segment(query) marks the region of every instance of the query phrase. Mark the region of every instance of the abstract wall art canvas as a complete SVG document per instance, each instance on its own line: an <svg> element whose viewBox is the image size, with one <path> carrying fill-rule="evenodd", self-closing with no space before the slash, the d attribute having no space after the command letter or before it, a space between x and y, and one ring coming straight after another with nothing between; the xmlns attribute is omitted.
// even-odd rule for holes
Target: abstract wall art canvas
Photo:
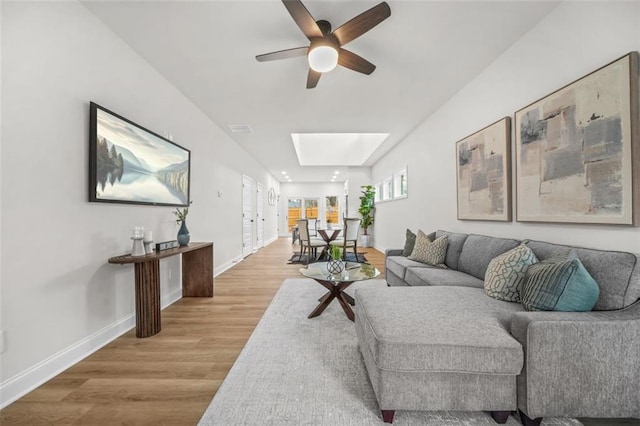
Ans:
<svg viewBox="0 0 640 426"><path fill-rule="evenodd" d="M90 130L89 201L176 206L188 206L190 186L190 151L92 102L90 106Z"/></svg>
<svg viewBox="0 0 640 426"><path fill-rule="evenodd" d="M457 199L458 219L504 221L511 221L511 156L510 151L511 137L511 122L508 116L494 123L461 140L456 143Z"/></svg>
<svg viewBox="0 0 640 426"><path fill-rule="evenodd" d="M638 52L632 52L520 110L515 113L515 128L517 221L589 223L638 225L639 179L640 151L638 125Z"/></svg>

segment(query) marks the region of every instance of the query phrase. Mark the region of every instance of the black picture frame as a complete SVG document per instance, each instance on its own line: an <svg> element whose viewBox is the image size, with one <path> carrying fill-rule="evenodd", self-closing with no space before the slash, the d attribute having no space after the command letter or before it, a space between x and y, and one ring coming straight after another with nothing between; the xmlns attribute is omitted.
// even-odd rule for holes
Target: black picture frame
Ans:
<svg viewBox="0 0 640 426"><path fill-rule="evenodd" d="M89 173L89 202L96 202L165 206L188 207L190 198L191 151L143 127L128 119L93 102L90 102Z"/></svg>

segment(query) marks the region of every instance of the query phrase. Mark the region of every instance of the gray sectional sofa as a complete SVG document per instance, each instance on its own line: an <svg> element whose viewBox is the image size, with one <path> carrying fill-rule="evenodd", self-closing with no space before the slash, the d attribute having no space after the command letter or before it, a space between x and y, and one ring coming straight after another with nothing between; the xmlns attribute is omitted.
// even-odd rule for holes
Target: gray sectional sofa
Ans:
<svg viewBox="0 0 640 426"><path fill-rule="evenodd" d="M580 248L528 240L524 241L541 261L572 248L600 287L600 296L592 312L527 312L521 304L496 300L487 296L483 288L483 278L491 259L521 244L519 240L437 231L436 236L448 235L446 269L431 266L405 258L400 250L388 250L386 254L386 278L389 288L361 288L356 293L356 329L360 349L384 420L392 423L395 410L441 410L490 411L497 423L504 423L512 411L519 410L524 425L540 424L542 417L563 417L640 418L640 256L633 253Z"/></svg>

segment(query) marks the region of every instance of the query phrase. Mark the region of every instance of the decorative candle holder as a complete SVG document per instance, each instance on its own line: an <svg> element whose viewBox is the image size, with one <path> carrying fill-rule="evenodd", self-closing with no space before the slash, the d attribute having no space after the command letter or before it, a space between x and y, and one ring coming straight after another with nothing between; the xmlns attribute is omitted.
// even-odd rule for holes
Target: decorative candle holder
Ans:
<svg viewBox="0 0 640 426"><path fill-rule="evenodd" d="M152 254L153 252L153 247L152 243L153 243L152 231L147 231L144 233L144 237L143 241L144 245L144 250L146 254Z"/></svg>
<svg viewBox="0 0 640 426"><path fill-rule="evenodd" d="M146 254L145 249L143 245L144 233L144 227L138 227L133 228L133 234L131 237L133 243L131 255L134 256L142 256Z"/></svg>

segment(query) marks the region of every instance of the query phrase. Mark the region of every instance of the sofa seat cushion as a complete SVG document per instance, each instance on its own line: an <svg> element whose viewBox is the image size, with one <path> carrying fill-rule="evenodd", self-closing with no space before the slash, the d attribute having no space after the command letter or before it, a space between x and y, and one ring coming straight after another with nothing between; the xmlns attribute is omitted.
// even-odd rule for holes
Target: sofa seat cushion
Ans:
<svg viewBox="0 0 640 426"><path fill-rule="evenodd" d="M521 372L523 364L523 348L509 333L511 314L524 310L519 304L495 300L485 295L483 288L455 287L423 287L417 288L389 287L385 288L364 288L356 290L356 326L361 328L364 341L359 341L359 345L366 345L379 369L391 371L416 372L448 372L517 375Z"/></svg>
<svg viewBox="0 0 640 426"><path fill-rule="evenodd" d="M437 268L419 268L408 266L406 270L404 280L410 286L459 286L483 288L483 281L470 275L459 271Z"/></svg>
<svg viewBox="0 0 640 426"><path fill-rule="evenodd" d="M411 260L406 257L402 256L388 256L386 259L386 263L385 265L386 269L394 273L395 275L404 280L405 278L405 272L408 267L431 268L436 268L435 266L431 266L417 261Z"/></svg>

